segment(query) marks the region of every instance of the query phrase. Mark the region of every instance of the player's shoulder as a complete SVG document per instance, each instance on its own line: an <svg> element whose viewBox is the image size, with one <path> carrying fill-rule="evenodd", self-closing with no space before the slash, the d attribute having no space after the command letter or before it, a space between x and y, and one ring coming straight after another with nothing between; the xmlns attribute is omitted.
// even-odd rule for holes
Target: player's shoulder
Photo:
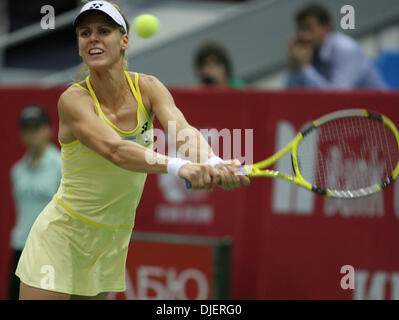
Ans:
<svg viewBox="0 0 399 320"><path fill-rule="evenodd" d="M77 86L74 84L72 84L60 95L60 99L64 101L64 100L68 100L70 99L84 97L89 96L89 92L85 89L83 89L84 87L80 83L81 87Z"/></svg>
<svg viewBox="0 0 399 320"><path fill-rule="evenodd" d="M63 92L61 94L58 101L58 106L67 106L77 104L79 104L79 101L86 100L90 98L90 95L88 91L83 89L80 87L73 85L71 85Z"/></svg>
<svg viewBox="0 0 399 320"><path fill-rule="evenodd" d="M149 88L155 86L160 83L160 80L155 76L143 73L138 73L139 79L139 83L140 89L144 88ZM136 72L128 71L129 74L132 79L134 79L135 75Z"/></svg>
<svg viewBox="0 0 399 320"><path fill-rule="evenodd" d="M86 108L85 106L93 104L91 97L89 92L77 86L71 85L60 95L57 106L58 108L58 113L60 118L63 119L66 117L68 118L77 116L85 110L89 110L91 108Z"/></svg>

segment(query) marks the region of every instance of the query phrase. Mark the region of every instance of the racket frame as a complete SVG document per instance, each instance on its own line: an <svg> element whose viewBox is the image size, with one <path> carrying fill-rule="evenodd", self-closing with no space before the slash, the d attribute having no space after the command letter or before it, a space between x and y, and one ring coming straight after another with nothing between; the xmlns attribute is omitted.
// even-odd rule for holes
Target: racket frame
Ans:
<svg viewBox="0 0 399 320"><path fill-rule="evenodd" d="M249 177L265 177L280 178L296 184L304 188L323 195L331 197L344 198L354 198L369 195L382 190L398 177L399 173L399 160L391 176L383 182L368 187L355 190L334 190L328 189L324 190L312 185L302 177L298 164L297 149L299 144L306 135L315 129L332 120L349 117L360 117L371 118L384 123L393 133L399 148L399 133L396 127L392 121L384 115L364 109L347 109L330 113L312 122L313 123L297 134L295 138L282 149L263 161L250 165L246 165L242 167L241 171ZM290 151L291 151L292 164L295 176L277 171L278 170L265 169L275 163Z"/></svg>

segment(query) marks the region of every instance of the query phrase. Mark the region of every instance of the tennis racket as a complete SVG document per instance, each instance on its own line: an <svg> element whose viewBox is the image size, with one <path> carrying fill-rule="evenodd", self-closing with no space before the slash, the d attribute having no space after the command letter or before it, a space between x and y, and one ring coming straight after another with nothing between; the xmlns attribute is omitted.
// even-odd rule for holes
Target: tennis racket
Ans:
<svg viewBox="0 0 399 320"><path fill-rule="evenodd" d="M393 122L384 115L364 109L347 109L328 114L314 121L303 130L285 147L270 157L255 164L242 166L239 171L251 178L262 177L281 178L324 196L340 198L355 198L370 195L384 189L399 176L399 133ZM267 169L284 156L291 153L292 173L284 173L271 169ZM186 180L187 187L191 189L191 184Z"/></svg>

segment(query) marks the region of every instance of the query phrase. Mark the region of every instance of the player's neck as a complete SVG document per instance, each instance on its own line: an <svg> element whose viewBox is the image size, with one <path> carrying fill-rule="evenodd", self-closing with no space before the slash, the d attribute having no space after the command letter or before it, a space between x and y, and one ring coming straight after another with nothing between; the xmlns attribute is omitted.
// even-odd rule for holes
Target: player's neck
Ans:
<svg viewBox="0 0 399 320"><path fill-rule="evenodd" d="M115 67L102 70L91 70L90 75L90 82L94 90L96 95L100 102L106 104L108 108L117 107L120 100L124 97L124 93L129 90L123 68L120 66L115 66Z"/></svg>

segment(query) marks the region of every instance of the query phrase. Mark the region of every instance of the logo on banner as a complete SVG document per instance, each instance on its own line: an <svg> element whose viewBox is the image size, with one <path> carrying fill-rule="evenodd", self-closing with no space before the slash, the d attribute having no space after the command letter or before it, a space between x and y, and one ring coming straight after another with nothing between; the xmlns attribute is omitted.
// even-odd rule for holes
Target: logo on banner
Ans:
<svg viewBox="0 0 399 320"><path fill-rule="evenodd" d="M165 149L167 145L167 154L172 157L181 157L190 153L190 149L194 149L197 154L197 148L206 148L207 152L210 145L216 154L220 154L220 147L222 147L222 154L223 159L237 159L241 162L249 163L253 163L253 129L244 129L244 141L242 141L242 129L233 129L231 134L230 130L226 129L218 130L214 128L203 128L199 130L204 139L207 143L197 146L197 133L191 129L186 132L180 130L176 140L184 143L179 145L179 149L176 153L176 146L173 140L165 136L163 131L155 129L154 134L157 138L153 149L159 153L166 154ZM196 191L188 190L181 179L168 175L157 175L158 186L162 193L164 199L167 203L159 204L155 209L155 217L157 221L165 223L175 223L208 224L213 221L214 210L213 206L206 204L209 193L208 191ZM172 136L176 135L176 123L172 121L168 121L168 134ZM242 142L245 144L244 155L242 155ZM148 159L152 161L154 160L151 152ZM206 152L202 152L201 156L209 154ZM190 141L194 137L196 138L189 143L186 140ZM206 158L200 161L205 163ZM219 144L222 139L222 145Z"/></svg>
<svg viewBox="0 0 399 320"><path fill-rule="evenodd" d="M205 190L196 190L194 193L192 190L188 190L185 185L181 179L174 176L164 174L166 175L158 175L158 185L160 189L165 200L173 204L181 204L187 202L197 202L205 200L209 193Z"/></svg>
<svg viewBox="0 0 399 320"><path fill-rule="evenodd" d="M351 189L359 185L371 185L378 182L384 170L384 168L382 164L374 170L367 169L375 166L382 161L375 160L378 158L378 151L372 149L368 149L369 161L363 161L355 164L352 160L345 159L344 156L337 147L333 147L328 150L327 164L326 164L329 169L329 174L327 178L329 186L339 185L338 181L344 181L346 186ZM340 199L326 198L324 202L324 211L327 216L331 216L338 214L343 217L350 217L354 216L363 217L382 217L384 212L384 201L382 192L364 198L354 199ZM374 177L366 173L371 171L375 172ZM362 181L359 181L359 176L363 177ZM365 146L363 150L368 150ZM378 169L381 174L377 174Z"/></svg>
<svg viewBox="0 0 399 320"><path fill-rule="evenodd" d="M310 192L287 181L280 179L273 179L272 210L273 214L283 214L294 213L300 215L310 215L314 210L314 193ZM297 131L291 123L285 120L277 122L276 141L276 151L280 150L288 144L296 135ZM291 157L288 154L275 163L275 170L293 174L292 169Z"/></svg>
<svg viewBox="0 0 399 320"><path fill-rule="evenodd" d="M280 215L288 214L305 215L311 215L315 209L315 203L316 197L314 193L281 179L273 179L272 202L272 213ZM322 199L323 203L323 211L325 216L331 216L338 215L342 217L382 217L384 214L384 194L380 192L364 198L354 199L340 199L325 197ZM336 171L334 175L330 175L329 181L334 185L333 179L337 176L344 176L347 184L357 183L359 181L352 181L354 166L352 162L345 160L336 148L332 147L327 151L329 155L327 158L329 168ZM288 121L282 120L277 123L275 151L280 150L288 144L297 134L297 129ZM293 174L291 158L288 154L275 163L275 170L283 172ZM399 219L399 187L396 182L394 202L395 212ZM365 162L356 170L366 170L370 163ZM317 148L317 137L315 134L313 141L309 141L310 146L313 142L315 148ZM313 163L309 163L309 167L315 167ZM365 174L365 179L369 179L370 177ZM307 161L315 161L318 159L310 159ZM370 178L376 180L376 177Z"/></svg>
<svg viewBox="0 0 399 320"><path fill-rule="evenodd" d="M212 223L214 211L212 206L204 203L210 194L205 190L192 191L187 189L183 180L170 175L158 175L157 179L158 187L161 191L164 199L167 203L158 204L155 209L155 218L158 222L179 224L180 223L205 224Z"/></svg>
<svg viewBox="0 0 399 320"><path fill-rule="evenodd" d="M167 268L159 266L144 265L137 268L136 273L136 278L131 278L130 272L126 272L126 290L123 294L110 293L108 300L120 299L133 300L153 300L157 299L168 300L203 300L208 299L210 292L210 286L209 281L205 274L200 270L195 268L188 268L178 271L174 268Z"/></svg>
<svg viewBox="0 0 399 320"><path fill-rule="evenodd" d="M214 211L212 206L205 203L209 196L209 192L206 190L197 190L195 191L187 189L183 180L174 176L166 174L157 175L157 181L158 187L162 194L163 198L167 202L158 204L155 209L155 217L156 221L163 223L179 224L183 223L200 224L208 224L212 222ZM176 156L176 146L168 140L168 154L172 156Z"/></svg>

